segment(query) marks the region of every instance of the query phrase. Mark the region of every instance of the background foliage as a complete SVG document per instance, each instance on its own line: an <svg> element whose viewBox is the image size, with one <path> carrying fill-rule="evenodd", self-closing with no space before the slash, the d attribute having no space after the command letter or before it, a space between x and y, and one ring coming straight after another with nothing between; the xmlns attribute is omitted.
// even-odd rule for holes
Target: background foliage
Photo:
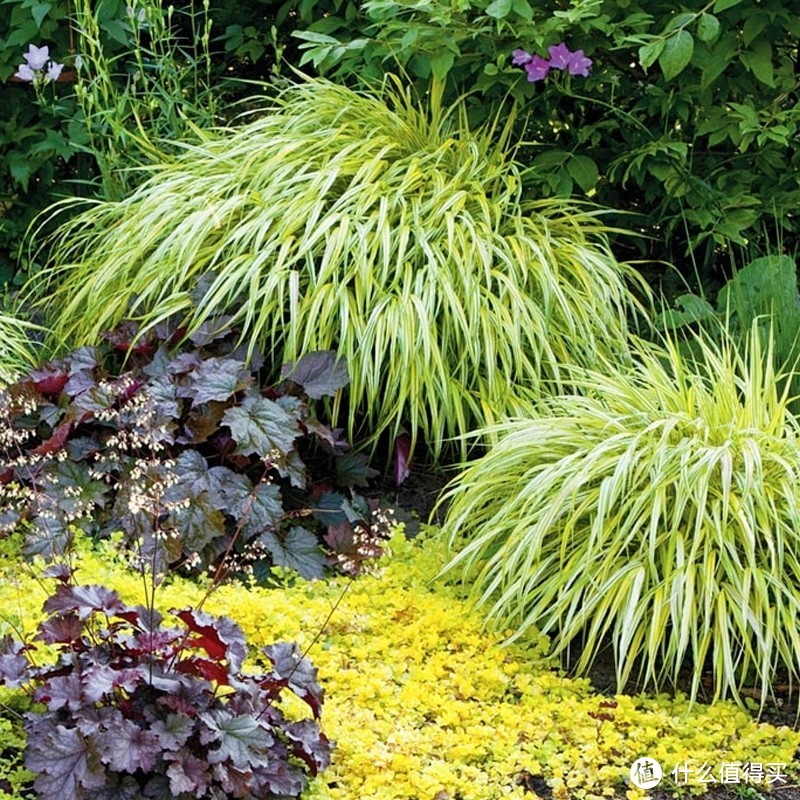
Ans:
<svg viewBox="0 0 800 800"><path fill-rule="evenodd" d="M800 157L796 135L800 118L798 90L800 21L791 3L784 0L690 0L678 6L666 0L578 0L538 3L521 0L466 0L462 2L369 0L359 4L341 4L334 14L326 3L307 5L320 13L294 36L301 40L302 61L342 80L362 81L402 67L415 79L422 92L431 75L447 81L451 95L471 90L475 116L492 115L512 97L524 112L528 191L535 195L586 193L603 205L643 215L629 222L653 238L639 242L648 257L680 263L687 279L693 277L695 263L703 280L719 280L718 270L728 265L719 253L735 244L775 242L779 230L788 249L795 247L798 225L795 212L800 198ZM557 78L530 85L509 58L516 47L547 56L547 47L563 41L595 61L589 78Z"/></svg>

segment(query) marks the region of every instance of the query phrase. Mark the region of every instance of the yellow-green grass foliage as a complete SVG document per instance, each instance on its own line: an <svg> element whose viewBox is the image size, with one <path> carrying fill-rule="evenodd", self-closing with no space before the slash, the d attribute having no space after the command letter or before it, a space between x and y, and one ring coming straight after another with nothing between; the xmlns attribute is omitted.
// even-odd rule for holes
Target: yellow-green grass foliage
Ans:
<svg viewBox="0 0 800 800"><path fill-rule="evenodd" d="M444 438L466 432L506 412L520 412L527 398L538 395L544 381L562 382L561 364L595 364L597 356L617 357L626 349L627 315L635 304L625 280L643 282L611 256L598 214L556 199L535 202L522 199L521 166L515 162L508 123L469 130L464 103L443 109L436 87L421 104L398 82L370 95L320 80L309 80L284 90L248 124L220 131L173 161L156 165L142 186L122 202L97 202L60 229L54 270L37 280L57 341L86 344L131 312L149 325L174 312L185 315L190 330L222 311L230 313L252 347L262 345L276 365L315 349L337 349L351 370L350 421L366 412L370 434L407 424L413 437L422 431L437 452ZM207 270L217 275L199 306L189 294Z"/></svg>
<svg viewBox="0 0 800 800"><path fill-rule="evenodd" d="M672 685L684 666L692 671L691 695L696 695L705 669L713 674L714 696L737 695L744 681L757 686L765 699L777 675L786 673L795 683L800 675L800 445L797 420L787 409L788 398L754 327L742 352L727 337L720 346L699 335L696 342L697 362L687 358L674 340L661 347L642 346L634 371L585 374L585 394L556 397L534 418L511 421L494 431L500 442L458 476L446 494L450 503L443 531L450 548L449 574L464 581L489 621L522 633L533 626L553 635L556 654L580 653L578 668L585 671L609 635L613 643L619 685L635 674L648 686Z"/></svg>
<svg viewBox="0 0 800 800"><path fill-rule="evenodd" d="M32 367L36 360L36 346L30 336L38 327L22 320L12 314L0 312L0 387L12 381L22 372Z"/></svg>
<svg viewBox="0 0 800 800"><path fill-rule="evenodd" d="M748 712L727 703L691 706L686 698L603 697L587 681L566 679L547 666L542 656L546 642L535 635L512 647L502 647L497 637L482 631L482 621L447 589L430 581L443 561L437 542L406 542L400 534L392 542L393 553L380 576L324 583L308 583L284 590L249 589L237 584L222 587L206 605L206 611L233 616L243 627L253 648L278 640L298 641L318 668L326 694L322 715L322 728L336 743L332 767L312 783L309 800L445 800L490 800L533 797L523 786L530 775L547 779L557 800L604 797L625 792L630 763L644 753L658 760L668 773L679 764L698 770L704 762L718 770L723 763L740 762L786 765L784 772L792 776L792 757L800 742L800 733L755 722ZM23 576L19 567L7 563L0 584L0 606L16 625L31 631L46 589ZM142 602L142 581L116 559L112 546L104 555L84 551L78 560L81 580L114 586L129 602ZM203 588L175 579L158 590L158 604L164 610L198 601ZM699 793L708 787L690 779L688 790ZM647 794L628 789L631 800Z"/></svg>

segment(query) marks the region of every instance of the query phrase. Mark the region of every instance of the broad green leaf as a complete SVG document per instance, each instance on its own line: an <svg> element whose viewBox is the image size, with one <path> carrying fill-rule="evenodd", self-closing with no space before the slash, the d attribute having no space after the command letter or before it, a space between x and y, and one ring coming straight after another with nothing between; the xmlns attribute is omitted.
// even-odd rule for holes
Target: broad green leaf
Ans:
<svg viewBox="0 0 800 800"><path fill-rule="evenodd" d="M660 39L642 46L639 48L638 55L641 66L645 69L649 68L659 57L663 51L666 43L666 39Z"/></svg>
<svg viewBox="0 0 800 800"><path fill-rule="evenodd" d="M239 405L227 410L223 416L222 423L230 428L232 437L237 444L236 452L245 455L256 454L260 456L268 456L274 449L286 454L293 449L294 441L300 433L299 425L296 419L285 411L275 402L254 394L247 394Z"/></svg>
<svg viewBox="0 0 800 800"><path fill-rule="evenodd" d="M518 15L527 21L531 21L533 17L533 8L528 0L512 0L512 10Z"/></svg>
<svg viewBox="0 0 800 800"><path fill-rule="evenodd" d="M752 49L747 50L740 54L740 59L743 65L754 74L757 79L762 83L770 87L774 86L774 77L773 54L772 47L768 41L758 41Z"/></svg>
<svg viewBox="0 0 800 800"><path fill-rule="evenodd" d="M675 299L675 304L678 308L665 310L656 316L654 322L661 330L674 330L690 324L706 322L716 318L716 313L712 305L702 298L692 294L682 294Z"/></svg>
<svg viewBox="0 0 800 800"><path fill-rule="evenodd" d="M455 55L448 50L444 50L430 58L430 66L433 76L438 80L445 80L454 63Z"/></svg>
<svg viewBox="0 0 800 800"><path fill-rule="evenodd" d="M486 9L486 14L497 19L505 18L511 10L513 5L513 0L494 0Z"/></svg>
<svg viewBox="0 0 800 800"><path fill-rule="evenodd" d="M743 0L716 0L713 7L713 13L719 13L740 4Z"/></svg>
<svg viewBox="0 0 800 800"><path fill-rule="evenodd" d="M702 13L698 22L697 33L698 39L704 42L711 42L719 35L720 25L718 18L711 14L707 13Z"/></svg>
<svg viewBox="0 0 800 800"><path fill-rule="evenodd" d="M579 155L573 155L567 162L567 170L576 183L585 191L589 191L596 186L598 178L598 169L596 164L590 157Z"/></svg>
<svg viewBox="0 0 800 800"><path fill-rule="evenodd" d="M30 8L31 14L38 27L41 28L43 21L52 8L52 4L48 2L39 2L41 3L36 3Z"/></svg>
<svg viewBox="0 0 800 800"><path fill-rule="evenodd" d="M658 58L665 80L669 81L682 72L689 63L692 57L694 49L694 40L691 34L685 30L681 30L666 40L663 51Z"/></svg>

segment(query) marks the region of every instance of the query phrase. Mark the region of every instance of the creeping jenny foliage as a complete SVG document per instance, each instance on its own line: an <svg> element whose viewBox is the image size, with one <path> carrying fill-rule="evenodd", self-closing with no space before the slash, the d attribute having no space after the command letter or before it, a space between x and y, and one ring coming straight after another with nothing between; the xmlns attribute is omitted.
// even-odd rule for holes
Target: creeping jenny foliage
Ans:
<svg viewBox="0 0 800 800"><path fill-rule="evenodd" d="M392 554L381 576L297 586L287 590L248 589L234 583L220 587L205 606L209 614L235 614L259 662L258 648L273 641L296 641L318 668L320 684L325 687L324 731L336 744L330 768L310 783L309 799L332 800L458 797L467 800L533 797L524 785L536 777L548 780L556 799L593 798L624 792L631 762L645 752L668 768L686 762L693 767L734 761L785 764L789 776L800 733L755 722L748 712L725 702L690 705L685 696L652 698L598 695L586 680L564 679L543 660L546 641L533 635L523 644L501 647L498 638L483 631L482 621L447 588L430 580L443 561L436 542L405 541L401 534L391 541ZM126 603L142 600L141 580L120 563L112 545L102 554L80 546L76 554L79 578L84 582L115 585ZM41 605L50 589L23 577L15 563L8 565L0 583L0 606L15 625L31 630L39 619ZM158 602L163 610L197 604L204 587L176 578L159 589ZM288 719L304 710L304 704L287 700L283 708ZM632 799L646 796L633 790Z"/></svg>
<svg viewBox="0 0 800 800"><path fill-rule="evenodd" d="M59 231L54 269L38 287L57 341L89 341L130 313L147 326L178 312L191 331L199 328L210 314L229 313L251 343L265 346L278 364L311 350L334 349L348 363L350 425L364 419L370 437L408 425L413 440L422 432L436 455L446 436L462 434L506 411L517 411L549 381L560 386L562 363L595 364L598 356L621 358L626 346L627 316L635 303L624 282L635 274L612 258L597 215L556 200L523 202L521 168L514 158L509 126L496 122L471 131L461 103L445 109L436 86L421 105L401 83L390 82L377 94L361 93L318 79L287 88L245 126L223 130L175 160L155 165L150 178L121 203L95 203ZM217 274L200 304L193 307L190 292L198 276L210 269Z"/></svg>
<svg viewBox="0 0 800 800"><path fill-rule="evenodd" d="M459 474L445 496L451 501L443 531L453 555L447 569L464 582L489 619L519 635L532 626L554 635L554 652L565 656L572 645L580 650L577 668L587 670L608 635L612 639L620 687L636 669L645 685L674 685L683 667L691 671L691 694L697 695L706 672L712 676L714 697L737 695L742 685L756 683L765 702L773 683L800 678L800 425L787 408L788 398L754 324L743 353L728 338L716 345L708 336L697 336L698 361L685 356L675 340L642 349L631 374L609 370L584 374L585 395L558 396L531 417L497 426L498 444Z"/></svg>

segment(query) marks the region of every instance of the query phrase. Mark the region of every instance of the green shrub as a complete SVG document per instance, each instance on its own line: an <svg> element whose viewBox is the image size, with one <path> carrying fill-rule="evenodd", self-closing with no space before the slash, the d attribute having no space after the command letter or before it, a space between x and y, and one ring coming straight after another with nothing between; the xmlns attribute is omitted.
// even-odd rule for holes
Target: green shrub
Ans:
<svg viewBox="0 0 800 800"><path fill-rule="evenodd" d="M800 19L791 0L688 0L678 5L670 0L545 0L481 0L409 2L374 0L332 8L331 0L307 0L302 3L304 30L295 31L305 60L326 75L352 82L376 78L399 67L413 76L422 94L431 76L446 80L450 97L467 90L476 92L471 114L483 119L512 97L526 113L525 141L534 144L524 155L535 167L527 177L532 191L567 195L589 191L600 204L643 214L641 224L653 237L638 240L657 259L686 261L691 250L705 279L714 265L720 245L751 243L783 226L790 245L798 239L796 210L800 196L798 133L800 118L796 66ZM549 48L563 42L594 60L590 77L528 83L521 68L512 66L511 55L517 47L546 58Z"/></svg>
<svg viewBox="0 0 800 800"><path fill-rule="evenodd" d="M451 502L443 532L453 552L447 569L465 582L491 622L515 627L515 637L534 627L554 635L554 651L562 655L580 641L579 671L589 667L607 635L613 640L618 683L624 684L637 666L640 681L657 686L676 681L682 666L691 666L693 697L707 668L713 673L715 697L737 693L745 680L757 679L764 699L778 669L786 669L793 681L800 675L800 457L798 421L787 410L788 392L778 390L778 377L754 327L743 355L728 339L718 346L705 336L697 337L703 361L690 363L672 339L662 349L644 347L634 371L585 374L587 396L567 395L556 398L539 417L506 423L497 430L501 440L482 458L466 468L445 495Z"/></svg>
<svg viewBox="0 0 800 800"><path fill-rule="evenodd" d="M257 120L188 149L184 156L154 167L152 177L123 202L97 204L60 230L55 266L41 294L57 341L91 341L129 312L148 326L173 313L183 314L189 330L196 330L212 313L229 312L253 346L263 344L277 365L310 350L337 349L351 369L350 428L358 411L366 413L371 433L408 424L412 437L423 431L437 453L447 435L462 434L496 414L518 409L548 381L562 383L561 364L593 364L598 356L617 357L626 349L627 313L635 303L623 280L636 274L612 258L596 214L559 201L521 202L521 173L508 140L509 128L493 125L471 132L459 105L443 110L434 91L422 110L400 85L375 97L319 80L287 88ZM217 273L200 305L192 308L190 293L200 274Z"/></svg>

